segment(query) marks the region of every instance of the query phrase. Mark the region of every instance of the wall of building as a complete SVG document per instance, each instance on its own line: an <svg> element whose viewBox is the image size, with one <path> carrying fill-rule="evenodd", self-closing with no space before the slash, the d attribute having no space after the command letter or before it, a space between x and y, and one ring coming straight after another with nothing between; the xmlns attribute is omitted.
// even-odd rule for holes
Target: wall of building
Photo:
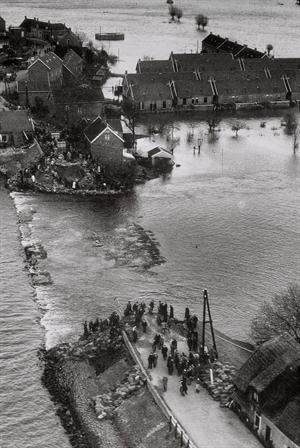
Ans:
<svg viewBox="0 0 300 448"><path fill-rule="evenodd" d="M106 165L113 167L118 167L122 164L123 160L123 142L111 132L107 131L99 137L95 142L90 145L90 148L93 159L101 164Z"/></svg>
<svg viewBox="0 0 300 448"><path fill-rule="evenodd" d="M42 80L47 82L48 80L53 81L58 81L63 78L62 77L62 65L58 67L55 69L49 70L41 61L37 60L32 67L29 68L28 73L28 77L30 81L36 81L34 82L42 81Z"/></svg>
<svg viewBox="0 0 300 448"><path fill-rule="evenodd" d="M258 433L261 438L265 440L266 436L266 430L267 426L271 429L271 433L270 437L273 443L274 447L275 448L300 448L298 447L300 446L293 442L274 425L268 418L263 415L261 417L261 423L259 428Z"/></svg>
<svg viewBox="0 0 300 448"><path fill-rule="evenodd" d="M178 103L177 101L178 106L182 106L183 107L187 106L188 107L205 104L212 104L213 102L213 97L211 96L206 96L208 97L203 96L199 96L197 97L191 98L185 98L185 103L187 104L184 104L184 98L178 98ZM197 99L197 98L198 98L198 102Z"/></svg>
<svg viewBox="0 0 300 448"><path fill-rule="evenodd" d="M100 115L101 116L103 112L104 108L104 103L101 101L96 101L92 102L88 102L60 103L55 103L55 115L57 119L63 120L63 122L69 121L69 123L78 121L84 117L85 118L93 119Z"/></svg>
<svg viewBox="0 0 300 448"><path fill-rule="evenodd" d="M140 102L140 110L146 112L154 112L157 110L161 111L166 110L171 110L172 108L172 100L168 99L169 100L156 100L158 101L150 100Z"/></svg>

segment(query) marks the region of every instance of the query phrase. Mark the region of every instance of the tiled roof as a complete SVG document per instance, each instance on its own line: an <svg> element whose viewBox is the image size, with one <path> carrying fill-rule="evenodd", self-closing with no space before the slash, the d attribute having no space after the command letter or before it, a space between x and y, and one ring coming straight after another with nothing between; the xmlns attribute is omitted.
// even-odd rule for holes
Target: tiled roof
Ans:
<svg viewBox="0 0 300 448"><path fill-rule="evenodd" d="M199 54L174 54L173 57L177 64L178 71L191 71L198 70L202 71L211 70L228 70L232 71L237 70L241 70L240 65L238 60L233 59L232 54L214 54L203 53Z"/></svg>
<svg viewBox="0 0 300 448"><path fill-rule="evenodd" d="M176 80L175 83L177 93L178 97L183 98L189 98L207 96L212 96L213 92L210 84L208 80L197 80L196 78L192 81L187 82L184 80Z"/></svg>
<svg viewBox="0 0 300 448"><path fill-rule="evenodd" d="M225 38L221 37L221 36L211 33L202 40L202 43L209 45L210 45L216 48L220 46L225 40Z"/></svg>
<svg viewBox="0 0 300 448"><path fill-rule="evenodd" d="M244 393L245 393L250 385L257 387L260 391L269 385L269 381L268 377L272 371L271 381L282 372L282 365L288 366L290 362L292 366L298 359L300 364L300 346L290 335L280 335L262 344L249 358L236 375L234 382L237 388Z"/></svg>
<svg viewBox="0 0 300 448"><path fill-rule="evenodd" d="M138 101L157 100L165 100L172 99L170 88L168 84L171 78L170 74L130 74L126 76L131 87L133 94L134 100Z"/></svg>
<svg viewBox="0 0 300 448"><path fill-rule="evenodd" d="M151 157L156 155L160 153L165 153L165 154L170 156L171 159L173 156L171 152L159 146L148 151L148 156Z"/></svg>
<svg viewBox="0 0 300 448"><path fill-rule="evenodd" d="M84 133L85 135L91 143L99 134L101 134L107 126L107 123L99 116L85 129Z"/></svg>
<svg viewBox="0 0 300 448"><path fill-rule="evenodd" d="M78 65L82 63L82 58L72 49L70 49L66 54L63 59L63 62L66 67L73 73L76 73Z"/></svg>
<svg viewBox="0 0 300 448"><path fill-rule="evenodd" d="M174 72L172 64L173 63L169 60L150 60L148 61L138 61L136 69L137 73L165 73Z"/></svg>
<svg viewBox="0 0 300 448"><path fill-rule="evenodd" d="M123 131L122 124L120 119L107 119L106 121L109 126L116 132L121 136L123 135Z"/></svg>
<svg viewBox="0 0 300 448"><path fill-rule="evenodd" d="M54 70L60 67L62 67L63 63L63 62L55 53L50 51L43 56L42 57L38 57L28 68L28 70L38 61L40 61L46 65L50 70Z"/></svg>
<svg viewBox="0 0 300 448"><path fill-rule="evenodd" d="M27 112L23 110L15 110L11 111L0 111L0 132L15 132L30 131L33 129L32 124L29 120Z"/></svg>

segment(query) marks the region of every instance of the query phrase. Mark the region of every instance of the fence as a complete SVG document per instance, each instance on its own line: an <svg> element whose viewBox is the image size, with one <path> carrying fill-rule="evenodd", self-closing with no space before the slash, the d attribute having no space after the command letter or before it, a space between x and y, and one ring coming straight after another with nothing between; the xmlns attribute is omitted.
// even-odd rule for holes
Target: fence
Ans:
<svg viewBox="0 0 300 448"><path fill-rule="evenodd" d="M173 415L172 412L162 398L153 385L145 368L141 360L139 355L136 350L131 343L125 331L122 332L123 339L129 351L133 358L139 366L142 372L145 376L147 380L147 385L148 389L156 403L169 421L169 431L171 432L174 427L174 433L175 439L179 439L181 447L190 448L199 448L192 440L190 436L186 432Z"/></svg>

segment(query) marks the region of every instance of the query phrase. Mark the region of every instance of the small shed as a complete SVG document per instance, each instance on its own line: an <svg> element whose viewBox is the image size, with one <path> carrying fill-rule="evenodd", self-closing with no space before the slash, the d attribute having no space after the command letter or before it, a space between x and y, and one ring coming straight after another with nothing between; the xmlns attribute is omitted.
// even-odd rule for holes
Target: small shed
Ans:
<svg viewBox="0 0 300 448"><path fill-rule="evenodd" d="M173 158L173 154L169 151L166 149L159 146L156 147L148 151L148 159L151 160L152 165L156 167L161 167L172 166L174 163Z"/></svg>

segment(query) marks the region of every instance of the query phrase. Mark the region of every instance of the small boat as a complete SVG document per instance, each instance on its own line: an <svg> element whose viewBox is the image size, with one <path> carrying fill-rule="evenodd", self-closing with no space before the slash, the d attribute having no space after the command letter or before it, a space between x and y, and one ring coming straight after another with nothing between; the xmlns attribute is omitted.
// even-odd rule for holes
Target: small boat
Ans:
<svg viewBox="0 0 300 448"><path fill-rule="evenodd" d="M168 4L172 4L175 2L172 0L167 0L166 3Z"/></svg>
<svg viewBox="0 0 300 448"><path fill-rule="evenodd" d="M95 35L95 39L98 40L106 40L110 41L123 40L125 39L125 35L122 33L101 33L101 30L100 33L96 33Z"/></svg>

